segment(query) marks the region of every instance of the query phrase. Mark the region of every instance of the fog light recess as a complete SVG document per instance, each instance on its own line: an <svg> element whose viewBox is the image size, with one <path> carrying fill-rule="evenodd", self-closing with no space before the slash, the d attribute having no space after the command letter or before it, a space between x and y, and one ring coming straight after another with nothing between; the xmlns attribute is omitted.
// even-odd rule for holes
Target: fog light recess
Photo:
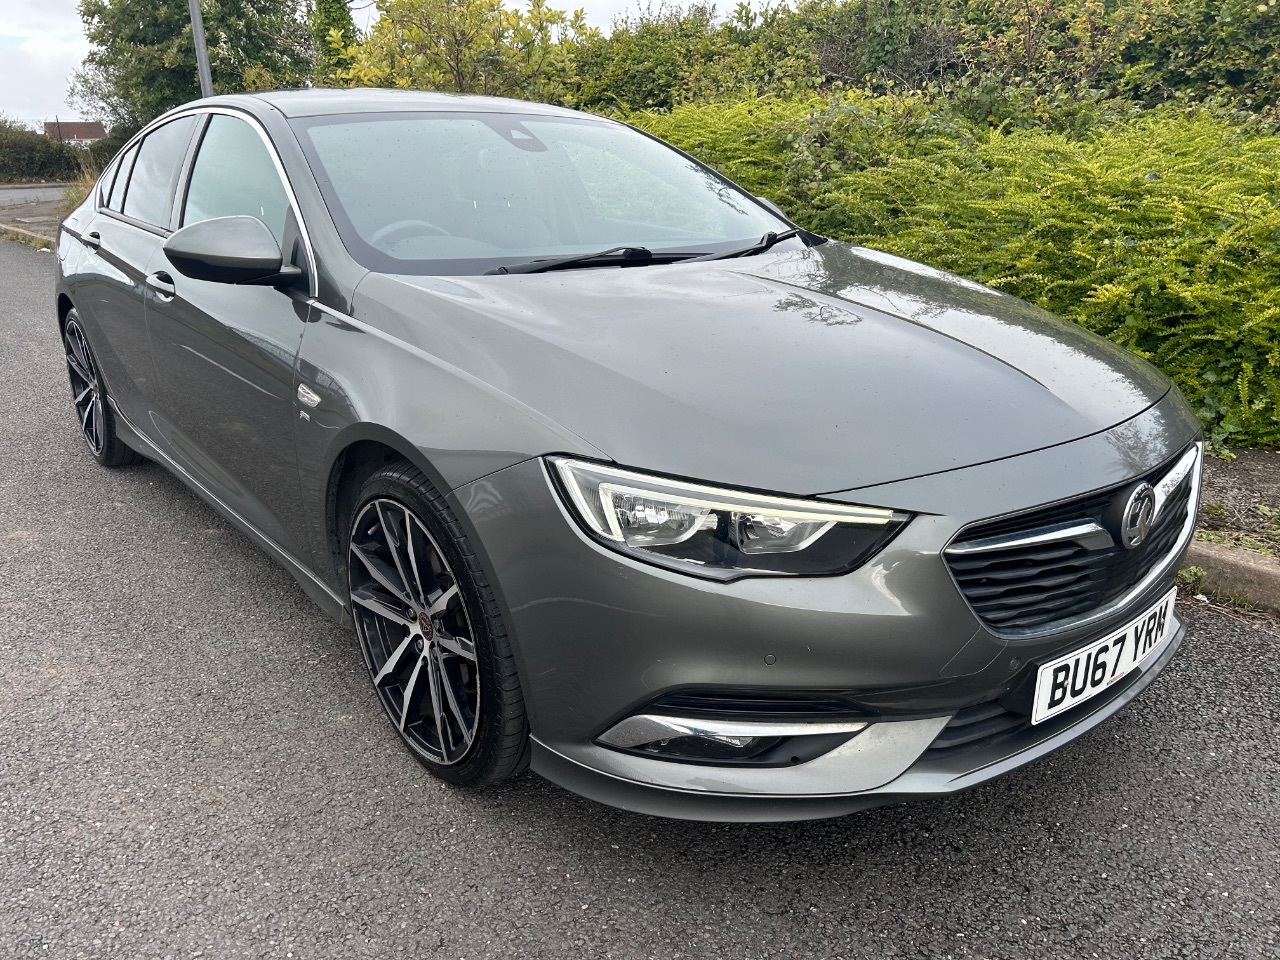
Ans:
<svg viewBox="0 0 1280 960"><path fill-rule="evenodd" d="M869 724L858 721L828 722L783 722L712 720L651 714L637 714L623 720L597 738L597 744L631 754L672 761L715 765L788 766L806 762L827 753L864 729Z"/></svg>

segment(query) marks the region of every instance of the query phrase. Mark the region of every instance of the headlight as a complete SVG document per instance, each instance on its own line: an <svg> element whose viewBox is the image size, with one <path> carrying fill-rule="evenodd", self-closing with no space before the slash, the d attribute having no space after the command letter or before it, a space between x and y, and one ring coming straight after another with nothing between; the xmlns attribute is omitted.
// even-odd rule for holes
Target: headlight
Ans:
<svg viewBox="0 0 1280 960"><path fill-rule="evenodd" d="M574 514L589 534L609 547L648 561L694 574L726 580L748 575L826 575L847 572L869 559L893 537L911 515L886 509L778 497L711 487L631 472L584 461L550 458L551 472Z"/></svg>

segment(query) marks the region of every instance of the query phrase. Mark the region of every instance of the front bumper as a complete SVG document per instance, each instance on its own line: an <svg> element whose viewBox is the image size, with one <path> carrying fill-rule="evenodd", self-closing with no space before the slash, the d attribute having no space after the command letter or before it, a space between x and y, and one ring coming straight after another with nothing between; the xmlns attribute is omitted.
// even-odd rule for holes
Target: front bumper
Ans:
<svg viewBox="0 0 1280 960"><path fill-rule="evenodd" d="M879 806L957 794L1011 772L1062 748L1121 710L1149 686L1176 654L1187 634L1181 621L1162 656L1129 683L1040 726L1030 727L988 746L936 759L923 756L881 787L856 792L796 795L725 793L712 790L677 789L618 774L561 753L534 738L533 768L554 782L578 794L620 808L658 816L690 820L758 822L802 820L839 816ZM932 728L935 733L946 723L946 716ZM912 748L924 749L917 738ZM899 722L880 725L897 728Z"/></svg>
<svg viewBox="0 0 1280 960"><path fill-rule="evenodd" d="M830 816L884 803L966 789L1053 751L1118 710L1157 676L1183 640L1182 626L1156 665L1119 688L1046 723L959 751L928 751L932 741L960 709L1014 695L1036 663L1112 630L1168 589L1175 566L1128 605L1088 624L1022 640L996 636L977 619L952 581L940 551L960 529L973 522L1102 488L1157 466L1186 446L1200 428L1180 398L1174 393L1144 414L1108 432L1026 456L836 497L918 514L881 554L849 575L825 578L763 578L724 583L705 581L624 557L589 540L561 505L540 460L518 464L457 489L450 497L488 568L511 637L533 733L533 769L569 789L630 810L695 819L767 820ZM871 726L829 753L793 766L758 768L677 762L621 752L598 744L600 735L666 693L692 691L834 692L855 703Z"/></svg>

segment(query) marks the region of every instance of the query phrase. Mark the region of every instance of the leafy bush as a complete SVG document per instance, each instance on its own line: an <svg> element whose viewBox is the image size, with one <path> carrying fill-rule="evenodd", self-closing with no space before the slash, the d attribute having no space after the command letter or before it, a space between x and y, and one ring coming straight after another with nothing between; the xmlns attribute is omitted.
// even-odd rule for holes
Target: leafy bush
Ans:
<svg viewBox="0 0 1280 960"><path fill-rule="evenodd" d="M920 98L848 95L831 100L777 101L681 107L666 114L633 114L628 120L693 152L753 190L776 200L801 223L819 232L922 261L1005 290L1061 314L1134 350L1173 376L1219 443L1280 444L1280 138L1204 112L1182 114L1166 108L1100 128L1082 137L1044 130L994 131Z"/></svg>
<svg viewBox="0 0 1280 960"><path fill-rule="evenodd" d="M378 0L379 19L358 42L333 54L349 65L336 70L336 80L352 85L431 89L566 102L572 102L573 58L578 47L594 34L580 10L572 14L551 7L545 0L531 0L525 9L508 8L502 0Z"/></svg>
<svg viewBox="0 0 1280 960"><path fill-rule="evenodd" d="M566 88L567 101L593 109L665 109L685 103L762 94L790 96L839 84L880 93L914 91L949 97L969 118L996 126L1059 124L1085 106L1116 100L1148 106L1172 100L1213 102L1280 119L1280 6L1273 0L814 0L800 0L793 9L782 5L759 13L742 3L725 19L701 1L686 8L664 6L619 20L609 36L582 37L575 52L577 82Z"/></svg>
<svg viewBox="0 0 1280 960"><path fill-rule="evenodd" d="M72 148L0 116L0 182L17 182L35 180L64 180L76 176L80 170L76 152Z"/></svg>
<svg viewBox="0 0 1280 960"><path fill-rule="evenodd" d="M1122 87L1127 94L1149 100L1213 101L1275 116L1280 112L1280 8L1275 0L1179 0L1170 17L1158 28L1135 39L1126 50Z"/></svg>
<svg viewBox="0 0 1280 960"><path fill-rule="evenodd" d="M121 127L112 128L106 137L93 143L89 147L89 158L85 165L90 169L99 171L104 169L129 139L137 132L135 128Z"/></svg>
<svg viewBox="0 0 1280 960"><path fill-rule="evenodd" d="M588 109L607 110L666 109L680 103L710 99L732 99L763 92L790 95L823 83L810 25L784 6L757 11L741 3L727 20L720 21L711 4L695 3L684 9L664 7L618 18L610 36L594 35L581 40L574 55L577 80L571 102Z"/></svg>

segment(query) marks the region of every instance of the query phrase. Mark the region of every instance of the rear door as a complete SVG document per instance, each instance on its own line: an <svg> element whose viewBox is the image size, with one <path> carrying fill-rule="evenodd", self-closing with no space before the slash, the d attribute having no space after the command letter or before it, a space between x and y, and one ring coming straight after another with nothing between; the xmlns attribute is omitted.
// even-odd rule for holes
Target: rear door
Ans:
<svg viewBox="0 0 1280 960"><path fill-rule="evenodd" d="M104 184L98 211L81 234L81 241L90 251L83 273L90 278L77 286L77 303L111 398L132 421L148 406L148 398L155 388L154 366L144 316L146 267L168 234L173 195L197 119L188 116L160 125L121 156L110 185Z"/></svg>
<svg viewBox="0 0 1280 960"><path fill-rule="evenodd" d="M147 268L152 287L148 297L147 322L156 361L157 390L149 418L166 453L201 481L212 494L294 556L301 556L298 545L302 524L293 423L298 414L294 365L309 312L310 265L295 209L268 137L250 117L228 113L208 114L175 208L175 227L224 216L251 215L263 221L283 247L285 263L293 262L308 275L289 289L208 282L182 276L159 248Z"/></svg>

